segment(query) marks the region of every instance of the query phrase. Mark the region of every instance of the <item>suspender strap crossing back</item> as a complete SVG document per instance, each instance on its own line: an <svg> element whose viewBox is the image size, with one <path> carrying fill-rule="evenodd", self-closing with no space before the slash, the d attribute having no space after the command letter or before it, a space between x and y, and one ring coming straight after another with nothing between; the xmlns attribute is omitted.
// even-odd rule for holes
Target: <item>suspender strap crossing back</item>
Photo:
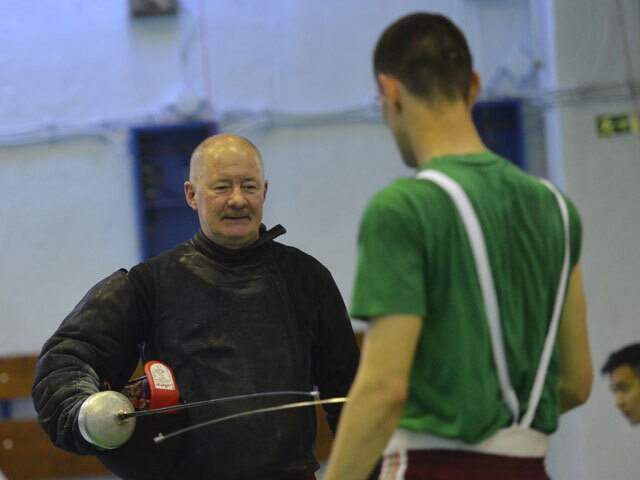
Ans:
<svg viewBox="0 0 640 480"><path fill-rule="evenodd" d="M501 317L493 276L491 270L485 241L478 218L468 197L460 185L442 172L434 170L423 170L417 174L417 178L434 182L450 196L460 215L468 237L474 260L481 290L489 331L493 355L503 399L513 418L514 424L524 428L530 428L541 397L545 379L554 345L568 280L570 251L569 244L569 217L567 207L563 197L549 181L541 181L554 194L560 210L564 232L564 252L563 263L551 321L541 355L525 415L520 419L520 410L519 401L511 382L506 358Z"/></svg>

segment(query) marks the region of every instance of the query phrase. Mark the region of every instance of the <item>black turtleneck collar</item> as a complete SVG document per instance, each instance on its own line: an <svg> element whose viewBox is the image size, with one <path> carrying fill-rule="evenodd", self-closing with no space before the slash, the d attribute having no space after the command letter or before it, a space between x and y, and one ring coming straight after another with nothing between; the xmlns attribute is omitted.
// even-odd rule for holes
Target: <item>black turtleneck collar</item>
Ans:
<svg viewBox="0 0 640 480"><path fill-rule="evenodd" d="M247 259L257 256L262 256L270 252L272 240L286 232L285 228L279 224L267 230L265 225L261 224L259 230L259 239L245 248L231 249L212 242L200 229L192 239L192 243L197 250L206 255L215 259L222 260L226 259L233 260Z"/></svg>

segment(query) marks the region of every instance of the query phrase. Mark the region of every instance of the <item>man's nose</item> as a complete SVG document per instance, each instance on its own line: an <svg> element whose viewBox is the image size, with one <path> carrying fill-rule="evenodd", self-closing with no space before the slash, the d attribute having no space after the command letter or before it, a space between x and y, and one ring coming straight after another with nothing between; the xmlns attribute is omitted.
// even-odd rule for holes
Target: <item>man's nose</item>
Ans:
<svg viewBox="0 0 640 480"><path fill-rule="evenodd" d="M228 205L237 208L241 208L245 206L247 202L245 197L240 187L232 188L228 201Z"/></svg>
<svg viewBox="0 0 640 480"><path fill-rule="evenodd" d="M615 403L618 408L621 408L624 404L624 397L621 393L617 393L615 399L616 399Z"/></svg>

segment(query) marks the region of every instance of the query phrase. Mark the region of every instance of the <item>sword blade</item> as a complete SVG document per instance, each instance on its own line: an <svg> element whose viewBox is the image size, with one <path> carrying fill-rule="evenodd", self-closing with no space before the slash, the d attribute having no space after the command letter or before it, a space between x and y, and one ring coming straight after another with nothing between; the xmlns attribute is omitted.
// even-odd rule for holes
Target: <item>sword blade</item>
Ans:
<svg viewBox="0 0 640 480"><path fill-rule="evenodd" d="M290 395L309 396L316 399L320 393L316 391L307 392L297 391L275 391L273 392L264 392L226 397L195 402L151 410L143 410L127 413L119 413L117 417L121 420L133 417L148 416L159 414L167 412L171 412L215 404L244 399L262 397Z"/></svg>
<svg viewBox="0 0 640 480"><path fill-rule="evenodd" d="M326 399L292 403L280 405L272 407L267 407L248 411L234 414L196 424L165 435L160 433L152 440L157 444L174 437L196 429L233 419L256 414L281 410L326 404L345 403L348 401L348 397L337 397Z"/></svg>

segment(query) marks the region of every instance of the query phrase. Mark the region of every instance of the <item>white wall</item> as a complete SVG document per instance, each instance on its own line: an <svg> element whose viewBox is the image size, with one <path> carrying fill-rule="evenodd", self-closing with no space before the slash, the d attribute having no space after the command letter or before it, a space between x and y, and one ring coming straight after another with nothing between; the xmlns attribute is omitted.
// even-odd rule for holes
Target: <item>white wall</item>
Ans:
<svg viewBox="0 0 640 480"><path fill-rule="evenodd" d="M110 145L89 139L66 140L63 148L57 149L48 144L2 148L0 164L0 207L2 256L1 260L0 317L3 333L0 337L0 352L36 352L74 304L78 302L85 291L105 273L136 262L137 234L131 207L134 198L129 157L121 145Z"/></svg>
<svg viewBox="0 0 640 480"><path fill-rule="evenodd" d="M640 470L640 431L632 428L615 408L613 396L608 389L608 379L599 375L599 370L610 352L632 342L640 342L640 324L638 320L637 287L640 277L640 258L636 249L640 238L640 190L637 185L640 178L640 134L603 139L596 136L596 115L604 113L629 113L638 108L625 85L631 71L637 83L640 78L640 60L637 47L640 43L640 5L637 1L603 2L596 0L563 0L554 3L556 73L555 84L547 87L558 90L552 97L559 99L550 110L557 118L558 150L550 156L558 167L567 192L579 208L583 223L583 245L582 258L590 335L595 372L593 392L587 404L565 420L576 433L573 440L582 443L584 464L568 478L592 480L605 478L618 479L636 479ZM632 65L625 64L622 36L626 30Z"/></svg>

